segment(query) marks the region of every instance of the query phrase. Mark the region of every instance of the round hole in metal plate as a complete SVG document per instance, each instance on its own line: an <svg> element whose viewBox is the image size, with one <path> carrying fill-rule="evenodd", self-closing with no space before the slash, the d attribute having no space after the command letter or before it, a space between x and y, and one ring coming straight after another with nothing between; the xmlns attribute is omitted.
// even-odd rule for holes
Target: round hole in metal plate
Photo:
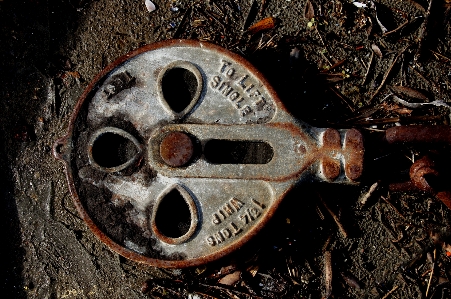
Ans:
<svg viewBox="0 0 451 299"><path fill-rule="evenodd" d="M162 91L164 98L171 109L177 113L182 112L192 102L195 97L199 84L195 74L191 71L185 68L181 67L176 67L167 69L163 76L161 84Z"/></svg>

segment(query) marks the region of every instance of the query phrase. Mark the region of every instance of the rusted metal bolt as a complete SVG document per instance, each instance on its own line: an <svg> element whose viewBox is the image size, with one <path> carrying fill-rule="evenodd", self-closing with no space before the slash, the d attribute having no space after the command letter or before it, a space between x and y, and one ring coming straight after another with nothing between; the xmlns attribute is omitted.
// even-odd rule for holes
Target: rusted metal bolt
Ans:
<svg viewBox="0 0 451 299"><path fill-rule="evenodd" d="M160 155L164 162L170 166L175 167L179 167L184 165L189 162L193 155L194 150L194 146L192 141L190 137L186 134L181 132L172 132L165 136L160 145Z"/></svg>

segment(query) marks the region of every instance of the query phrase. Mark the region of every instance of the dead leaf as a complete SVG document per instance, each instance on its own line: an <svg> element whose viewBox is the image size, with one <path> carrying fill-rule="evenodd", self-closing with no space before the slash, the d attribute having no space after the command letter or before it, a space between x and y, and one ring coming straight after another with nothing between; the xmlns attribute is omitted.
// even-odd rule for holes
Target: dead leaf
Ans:
<svg viewBox="0 0 451 299"><path fill-rule="evenodd" d="M268 17L259 21L248 29L248 32L251 34L255 34L262 31L271 29L275 27L276 23L276 19L273 17Z"/></svg>
<svg viewBox="0 0 451 299"><path fill-rule="evenodd" d="M419 91L409 87L403 86L390 86L390 89L395 93L402 96L406 96L411 98L420 100L424 102L429 102L429 101L428 97Z"/></svg>
<svg viewBox="0 0 451 299"><path fill-rule="evenodd" d="M355 289L360 290L362 288L357 278L350 274L341 273L341 275L346 283L351 287Z"/></svg>
<svg viewBox="0 0 451 299"><path fill-rule="evenodd" d="M229 285L229 286L233 285L239 281L241 276L241 271L238 270L225 276L218 281L218 283L225 285Z"/></svg>
<svg viewBox="0 0 451 299"><path fill-rule="evenodd" d="M372 44L372 49L377 56L381 58L383 57L383 55L380 49L376 44Z"/></svg>
<svg viewBox="0 0 451 299"><path fill-rule="evenodd" d="M309 0L307 0L304 10L304 17L308 20L310 20L314 18L315 16L314 8L312 4Z"/></svg>

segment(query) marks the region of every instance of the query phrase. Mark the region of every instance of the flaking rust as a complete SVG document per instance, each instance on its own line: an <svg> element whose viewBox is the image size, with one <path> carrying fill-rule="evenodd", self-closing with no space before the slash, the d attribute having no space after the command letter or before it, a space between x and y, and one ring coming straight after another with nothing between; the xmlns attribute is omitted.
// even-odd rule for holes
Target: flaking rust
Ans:
<svg viewBox="0 0 451 299"><path fill-rule="evenodd" d="M81 96L70 120L68 134L55 143L54 154L65 164L68 184L75 204L80 214L95 235L113 250L127 258L158 267L184 267L202 264L219 258L242 246L265 225L285 194L298 183L312 180L351 184L356 184L362 173L364 148L362 135L356 129L342 130L315 128L291 116L282 104L273 89L257 70L241 57L214 45L197 41L171 40L143 47L120 58L99 74ZM229 160L216 157L228 149Z"/></svg>

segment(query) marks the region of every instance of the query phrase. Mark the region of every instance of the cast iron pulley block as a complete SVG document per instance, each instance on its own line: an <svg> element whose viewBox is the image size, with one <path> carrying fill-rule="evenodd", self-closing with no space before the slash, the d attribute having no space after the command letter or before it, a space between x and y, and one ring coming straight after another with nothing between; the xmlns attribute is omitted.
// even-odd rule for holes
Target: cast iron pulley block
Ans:
<svg viewBox="0 0 451 299"><path fill-rule="evenodd" d="M290 115L268 83L258 71L241 57L217 46L197 41L173 40L145 46L120 58L99 74L87 88L79 100L71 118L67 135L55 142L54 155L65 163L67 179L74 202L80 214L94 234L113 250L127 258L158 267L182 267L198 265L219 258L243 245L265 225L286 193L299 182L312 180L354 184L361 176L364 153L362 135L355 129L341 130L312 127Z"/></svg>

